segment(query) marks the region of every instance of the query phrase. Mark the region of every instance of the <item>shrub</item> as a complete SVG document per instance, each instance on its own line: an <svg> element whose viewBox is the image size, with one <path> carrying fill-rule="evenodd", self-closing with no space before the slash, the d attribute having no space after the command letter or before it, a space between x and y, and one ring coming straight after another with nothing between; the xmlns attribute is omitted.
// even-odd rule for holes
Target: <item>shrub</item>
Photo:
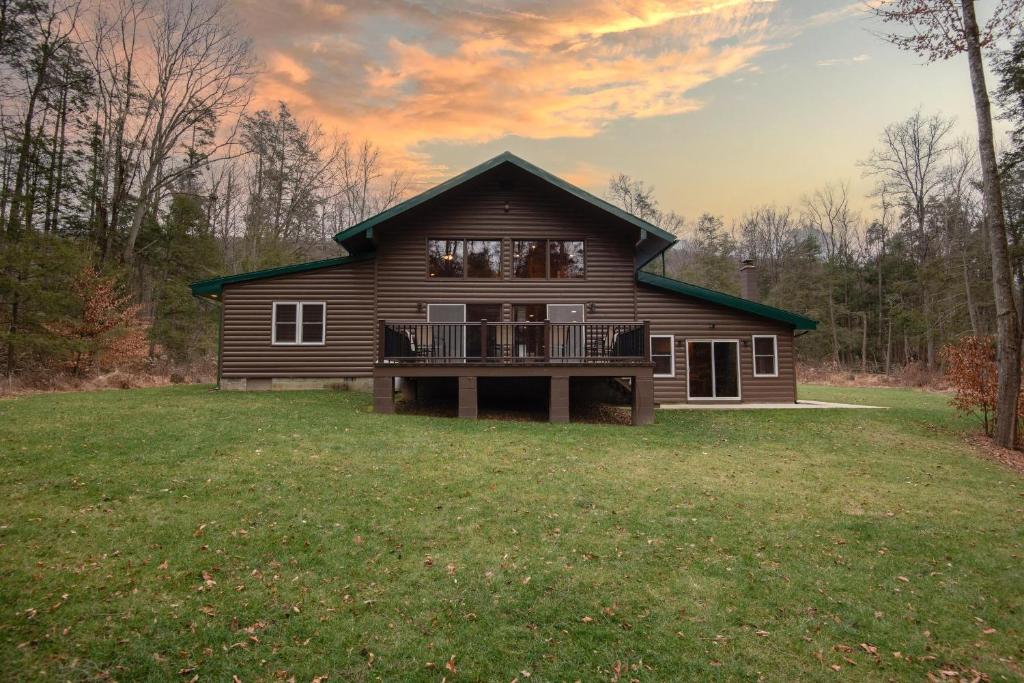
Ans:
<svg viewBox="0 0 1024 683"><path fill-rule="evenodd" d="M946 345L940 353L946 368L946 373L955 393L951 403L960 412L966 414L977 414L981 416L986 435L990 437L995 426L995 416L997 400L998 374L995 338L990 336L964 336L957 343ZM1024 395L1018 398L1018 420L1024 415Z"/></svg>
<svg viewBox="0 0 1024 683"><path fill-rule="evenodd" d="M147 356L148 348L145 323L139 318L140 305L132 303L130 296L119 291L113 277L103 275L90 266L85 266L75 279L73 294L80 305L75 315L67 319L45 325L51 332L64 340L71 351L65 366L78 376L97 368L109 368L130 367L139 363Z"/></svg>

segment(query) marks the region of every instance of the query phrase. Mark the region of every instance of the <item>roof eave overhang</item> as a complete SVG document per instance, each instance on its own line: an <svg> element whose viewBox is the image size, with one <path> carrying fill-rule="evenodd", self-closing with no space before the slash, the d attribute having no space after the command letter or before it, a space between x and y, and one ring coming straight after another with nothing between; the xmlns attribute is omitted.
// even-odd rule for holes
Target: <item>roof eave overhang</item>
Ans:
<svg viewBox="0 0 1024 683"><path fill-rule="evenodd" d="M195 282L190 285L192 295L197 297L215 301L220 300L224 286L257 280L345 265L367 260L375 255L371 252L295 264L219 277Z"/></svg>
<svg viewBox="0 0 1024 683"><path fill-rule="evenodd" d="M798 330L813 330L817 328L817 321L786 310L731 295L652 273L640 271L636 274L638 282L672 292L692 297L715 304L789 325Z"/></svg>

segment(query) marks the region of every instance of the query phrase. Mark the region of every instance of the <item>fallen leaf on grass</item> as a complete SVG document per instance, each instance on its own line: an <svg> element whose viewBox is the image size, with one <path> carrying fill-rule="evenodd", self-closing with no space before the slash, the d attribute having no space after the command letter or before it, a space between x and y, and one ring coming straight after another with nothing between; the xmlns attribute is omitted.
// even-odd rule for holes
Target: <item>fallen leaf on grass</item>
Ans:
<svg viewBox="0 0 1024 683"><path fill-rule="evenodd" d="M204 523L204 524L199 525L193 534L193 537L198 538L202 537L205 533L205 529L208 525Z"/></svg>
<svg viewBox="0 0 1024 683"><path fill-rule="evenodd" d="M452 673L457 673L457 668L455 662L457 656L453 654L450 658L445 664L445 669Z"/></svg>

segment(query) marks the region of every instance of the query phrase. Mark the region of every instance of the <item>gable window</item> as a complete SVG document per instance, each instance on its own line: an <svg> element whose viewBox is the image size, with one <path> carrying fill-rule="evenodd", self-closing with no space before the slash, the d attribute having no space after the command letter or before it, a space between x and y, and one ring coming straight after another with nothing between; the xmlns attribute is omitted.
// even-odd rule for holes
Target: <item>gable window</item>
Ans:
<svg viewBox="0 0 1024 683"><path fill-rule="evenodd" d="M753 335L753 369L755 377L778 377L778 359L777 336L773 335Z"/></svg>
<svg viewBox="0 0 1024 683"><path fill-rule="evenodd" d="M568 279L585 277L584 242L580 240L513 240L513 278L547 278Z"/></svg>
<svg viewBox="0 0 1024 683"><path fill-rule="evenodd" d="M430 239L427 244L428 254L428 272L430 277L464 277L464 240L446 240Z"/></svg>
<svg viewBox="0 0 1024 683"><path fill-rule="evenodd" d="M513 276L517 278L543 278L547 277L546 266L545 242L541 240L513 240Z"/></svg>
<svg viewBox="0 0 1024 683"><path fill-rule="evenodd" d="M651 335L651 358L654 364L654 377L675 377L675 371L674 335Z"/></svg>
<svg viewBox="0 0 1024 683"><path fill-rule="evenodd" d="M324 302L274 302L272 316L272 345L323 345L325 341L325 310L326 306Z"/></svg>
<svg viewBox="0 0 1024 683"><path fill-rule="evenodd" d="M466 276L472 278L498 278L501 274L501 240L467 240L466 245Z"/></svg>
<svg viewBox="0 0 1024 683"><path fill-rule="evenodd" d="M584 241L549 240L550 278L584 278Z"/></svg>

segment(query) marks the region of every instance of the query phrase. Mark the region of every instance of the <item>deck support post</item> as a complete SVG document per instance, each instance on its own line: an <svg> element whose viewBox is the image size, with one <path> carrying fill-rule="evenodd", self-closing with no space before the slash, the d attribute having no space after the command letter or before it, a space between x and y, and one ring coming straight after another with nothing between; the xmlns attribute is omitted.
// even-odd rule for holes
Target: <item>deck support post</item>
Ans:
<svg viewBox="0 0 1024 683"><path fill-rule="evenodd" d="M392 414L395 412L394 397L394 378L390 376L375 376L373 380L373 408L375 413Z"/></svg>
<svg viewBox="0 0 1024 683"><path fill-rule="evenodd" d="M416 380L404 377L402 377L400 384L400 394L403 400L410 402L415 401L417 397L416 386Z"/></svg>
<svg viewBox="0 0 1024 683"><path fill-rule="evenodd" d="M569 378L567 375L552 375L550 378L549 415L549 421L553 423L566 423L570 421L569 407L570 403Z"/></svg>
<svg viewBox="0 0 1024 683"><path fill-rule="evenodd" d="M633 376L632 381L632 424L636 426L652 424L654 419L653 377L649 376Z"/></svg>
<svg viewBox="0 0 1024 683"><path fill-rule="evenodd" d="M477 376L460 376L458 379L458 417L462 418L475 419L478 417L478 401L477 380Z"/></svg>

